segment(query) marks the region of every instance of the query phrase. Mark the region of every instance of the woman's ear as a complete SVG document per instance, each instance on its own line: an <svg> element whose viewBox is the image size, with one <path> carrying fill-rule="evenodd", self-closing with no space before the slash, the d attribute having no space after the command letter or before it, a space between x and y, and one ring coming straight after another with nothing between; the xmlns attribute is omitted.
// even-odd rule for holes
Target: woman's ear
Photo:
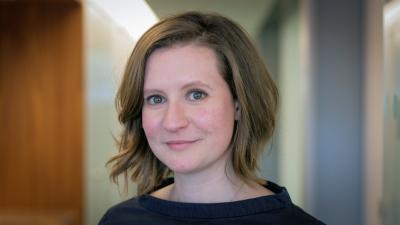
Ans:
<svg viewBox="0 0 400 225"><path fill-rule="evenodd" d="M240 119L241 111L240 106L238 101L236 99L235 104L235 120L239 120Z"/></svg>

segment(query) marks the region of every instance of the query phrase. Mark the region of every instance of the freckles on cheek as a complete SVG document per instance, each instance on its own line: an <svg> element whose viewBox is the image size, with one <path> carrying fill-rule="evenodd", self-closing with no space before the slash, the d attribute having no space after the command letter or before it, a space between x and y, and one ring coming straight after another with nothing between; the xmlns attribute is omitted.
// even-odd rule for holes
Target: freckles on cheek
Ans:
<svg viewBox="0 0 400 225"><path fill-rule="evenodd" d="M142 126L147 137L149 137L153 136L154 132L157 128L156 127L156 122L153 118L152 120L152 116L147 113L142 113Z"/></svg>
<svg viewBox="0 0 400 225"><path fill-rule="evenodd" d="M212 125L212 120L216 118L213 118L213 114L212 110L206 109L198 109L196 112L196 120L199 125L203 125L203 126L207 125L211 123Z"/></svg>
<svg viewBox="0 0 400 225"><path fill-rule="evenodd" d="M225 105L220 105L222 106L205 109L199 109L197 114L198 116L196 117L199 124L201 126L204 128L213 129L219 127L224 127L229 125L233 120L233 118L230 122L230 117L234 118L233 117L228 109L229 109L229 106Z"/></svg>

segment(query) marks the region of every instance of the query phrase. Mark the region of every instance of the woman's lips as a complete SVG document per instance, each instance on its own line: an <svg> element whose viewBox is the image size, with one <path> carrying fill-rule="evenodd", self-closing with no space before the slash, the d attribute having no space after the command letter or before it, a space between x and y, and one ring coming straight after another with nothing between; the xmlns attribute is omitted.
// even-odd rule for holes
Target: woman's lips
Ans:
<svg viewBox="0 0 400 225"><path fill-rule="evenodd" d="M170 149L175 150L183 150L189 147L196 142L198 141L196 140L191 141L181 140L177 140L175 141L170 141L166 142L167 145Z"/></svg>

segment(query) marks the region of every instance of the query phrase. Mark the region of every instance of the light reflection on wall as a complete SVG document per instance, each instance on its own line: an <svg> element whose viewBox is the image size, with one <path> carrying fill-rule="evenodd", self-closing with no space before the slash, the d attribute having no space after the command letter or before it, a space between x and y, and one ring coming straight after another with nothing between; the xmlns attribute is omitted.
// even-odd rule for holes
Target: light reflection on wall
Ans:
<svg viewBox="0 0 400 225"><path fill-rule="evenodd" d="M400 1L393 1L385 5L384 16L384 85L385 96L384 105L384 150L383 199L383 225L391 225L400 224L400 214L398 213L400 209L400 177L398 173L400 170Z"/></svg>
<svg viewBox="0 0 400 225"><path fill-rule="evenodd" d="M91 225L97 224L101 217L109 207L125 199L132 197L136 192L136 188L134 184L129 184L127 193L121 178L119 190L109 179L109 170L104 166L108 159L117 152L116 144L113 137L118 137L120 130L114 104L114 99L123 70L127 59L134 45L136 37L141 35L140 32L144 32L143 27L138 27L136 31L132 32L138 21L142 22L146 20L143 16L143 8L129 8L129 4L113 1L114 7L105 9L102 4L97 4L97 1L89 1L84 5L85 23L84 37L85 43L85 73L86 97L85 154L85 224ZM124 17L132 22L126 21L122 24L120 19L115 19L115 15L120 13L120 9L125 7L125 11L131 10L129 15L136 15L136 18ZM154 15L149 14L149 21L155 22ZM121 14L127 15L127 12ZM140 1L133 1L136 3Z"/></svg>

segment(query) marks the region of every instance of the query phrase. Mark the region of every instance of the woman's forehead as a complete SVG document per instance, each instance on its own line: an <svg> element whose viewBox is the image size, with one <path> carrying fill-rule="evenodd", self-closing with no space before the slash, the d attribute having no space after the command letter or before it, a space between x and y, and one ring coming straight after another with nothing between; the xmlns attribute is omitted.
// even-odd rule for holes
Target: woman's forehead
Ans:
<svg viewBox="0 0 400 225"><path fill-rule="evenodd" d="M178 45L166 48L162 48L155 51L151 54L146 64L145 81L145 87L150 85L151 86L155 85L161 82L170 81L190 82L194 80L201 80L204 82L214 82L219 79L221 79L221 75L218 66L218 60L214 51L207 47L190 44L186 45Z"/></svg>

